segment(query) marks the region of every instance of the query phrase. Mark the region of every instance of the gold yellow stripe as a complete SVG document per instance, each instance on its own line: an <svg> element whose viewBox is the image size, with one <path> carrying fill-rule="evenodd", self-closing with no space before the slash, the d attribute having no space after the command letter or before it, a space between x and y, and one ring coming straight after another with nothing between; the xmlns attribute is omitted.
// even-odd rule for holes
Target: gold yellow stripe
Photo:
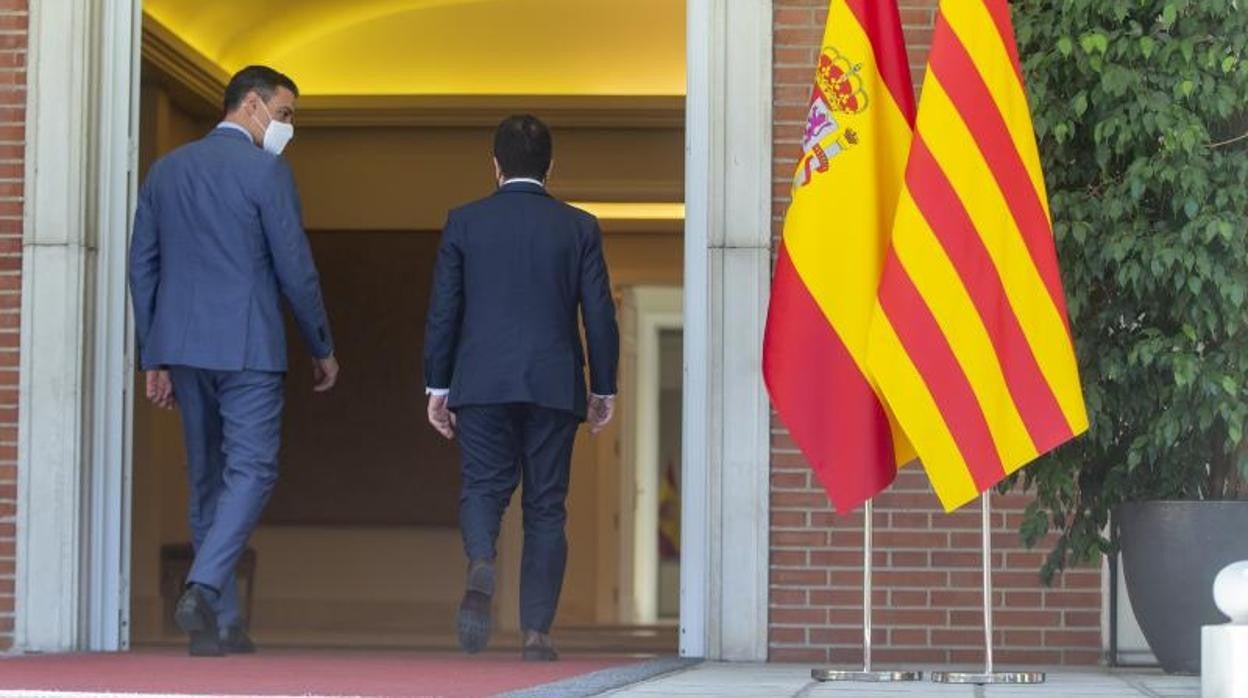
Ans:
<svg viewBox="0 0 1248 698"><path fill-rule="evenodd" d="M1036 457L1037 451L1011 395L995 348L974 304L951 261L907 190L903 192L894 229L893 245L899 259L934 317L969 383L984 415L1000 460L1005 467L1030 461Z"/></svg>
<svg viewBox="0 0 1248 698"><path fill-rule="evenodd" d="M930 75L924 86L923 105L918 114L918 130L965 206L1001 277L1009 301L1035 354L1044 378L1052 388L1063 413L1074 434L1086 429L1087 421L1074 354L1065 325L1032 261L1018 228L989 168L939 80Z"/></svg>
<svg viewBox="0 0 1248 698"><path fill-rule="evenodd" d="M1046 216L1051 219L1045 184L1027 97L997 26L984 3L980 1L942 2L941 11L975 64L1009 130L1011 139L1025 166L1032 184L1039 196Z"/></svg>
<svg viewBox="0 0 1248 698"><path fill-rule="evenodd" d="M870 330L869 366L888 397L888 404L898 417L910 441L927 456L923 464L935 491L947 512L978 496L978 490L937 405L886 315L877 303L875 307L875 319Z"/></svg>

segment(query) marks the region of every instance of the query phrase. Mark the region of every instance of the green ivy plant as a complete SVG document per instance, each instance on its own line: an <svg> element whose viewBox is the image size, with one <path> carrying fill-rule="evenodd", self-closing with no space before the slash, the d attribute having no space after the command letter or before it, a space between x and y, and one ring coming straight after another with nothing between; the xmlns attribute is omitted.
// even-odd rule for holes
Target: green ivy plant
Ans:
<svg viewBox="0 0 1248 698"><path fill-rule="evenodd" d="M1112 547L1104 532L1112 509L1123 501L1224 499L1248 496L1248 216L1248 7L1235 0L1014 0L1012 8L1051 204L1054 228L1091 428L1089 433L1024 469L1021 485L1037 495L1020 528L1025 544L1035 545L1053 531L1059 535L1040 573L1046 582L1069 565L1092 561Z"/></svg>

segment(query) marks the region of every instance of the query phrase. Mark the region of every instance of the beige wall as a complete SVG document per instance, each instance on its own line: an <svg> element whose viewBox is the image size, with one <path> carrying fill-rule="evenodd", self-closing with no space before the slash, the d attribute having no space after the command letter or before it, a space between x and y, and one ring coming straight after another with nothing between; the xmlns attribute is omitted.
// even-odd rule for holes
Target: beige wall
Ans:
<svg viewBox="0 0 1248 698"><path fill-rule="evenodd" d="M299 129L296 116L296 137L289 148L288 157L297 174L308 229L333 230L441 230L447 209L486 195L493 189L491 155L492 131L482 128L339 128ZM682 201L683 188L683 136L680 130L559 129L555 133L555 160L551 180L552 192L567 200L639 199L657 201ZM624 226L609 226L622 232Z"/></svg>
<svg viewBox="0 0 1248 698"><path fill-rule="evenodd" d="M444 640L463 577L457 530L443 527L346 527L262 526L251 542L258 555L254 625L259 637L294 642L350 642L353 632L366 641L408 644L433 635ZM307 229L342 232L391 230L404 235L428 235L441 226L447 208L490 191L489 129L445 128L403 129L301 128L288 154L300 186ZM136 642L160 640L163 624L159 584L159 549L162 544L187 541L185 463L177 414L160 412L139 401L135 410L133 554L133 636ZM573 200L681 200L683 137L678 130L566 129L556 132L555 193ZM577 440L569 505L570 559L559 623L581 625L614 621L613 587L616 563L613 522L618 503L617 427L593 439L582 433ZM678 233L632 232L628 223L604 222L608 263L616 289L635 284L680 285L683 266L682 242ZM178 109L158 86L145 84L142 99L141 166L213 126ZM503 540L504 592L499 594L499 627L515 626L514 571L518 563L518 528L510 518ZM422 429L423 414L410 415L413 428ZM352 366L346 364L343 379L350 381ZM312 398L291 394L287 401Z"/></svg>

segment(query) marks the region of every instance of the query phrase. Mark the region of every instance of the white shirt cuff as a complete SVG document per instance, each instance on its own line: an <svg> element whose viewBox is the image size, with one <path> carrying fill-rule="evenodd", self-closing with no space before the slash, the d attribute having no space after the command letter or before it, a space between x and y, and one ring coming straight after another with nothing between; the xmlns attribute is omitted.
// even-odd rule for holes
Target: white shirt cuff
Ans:
<svg viewBox="0 0 1248 698"><path fill-rule="evenodd" d="M617 396L614 394L606 395L602 395L596 394L591 393L591 397L601 399L613 399Z"/></svg>
<svg viewBox="0 0 1248 698"><path fill-rule="evenodd" d="M449 394L449 388L426 388L426 394L430 396L436 397L440 397L445 396Z"/></svg>

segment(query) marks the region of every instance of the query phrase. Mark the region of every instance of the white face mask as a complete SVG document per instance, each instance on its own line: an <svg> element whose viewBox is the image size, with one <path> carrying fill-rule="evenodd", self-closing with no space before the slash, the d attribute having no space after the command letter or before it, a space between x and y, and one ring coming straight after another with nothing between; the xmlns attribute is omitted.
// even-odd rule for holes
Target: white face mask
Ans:
<svg viewBox="0 0 1248 698"><path fill-rule="evenodd" d="M263 149L274 155L280 155L288 143L294 136L294 128L292 124L281 122L273 119L264 102L260 101L269 118L269 122L265 129L263 140Z"/></svg>

